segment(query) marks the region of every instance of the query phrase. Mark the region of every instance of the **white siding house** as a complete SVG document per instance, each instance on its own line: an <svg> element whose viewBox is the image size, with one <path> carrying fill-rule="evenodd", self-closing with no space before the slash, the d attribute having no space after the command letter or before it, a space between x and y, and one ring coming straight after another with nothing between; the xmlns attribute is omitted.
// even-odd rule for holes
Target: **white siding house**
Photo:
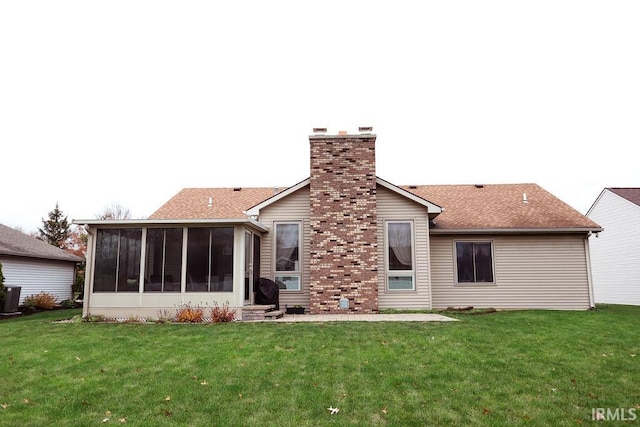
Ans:
<svg viewBox="0 0 640 427"><path fill-rule="evenodd" d="M640 188L605 188L596 200L588 212L587 217L598 222L605 230L590 242L595 303L604 303L640 305Z"/></svg>
<svg viewBox="0 0 640 427"><path fill-rule="evenodd" d="M75 270L77 263L82 262L83 259L51 245L6 226L0 224L0 261L5 279L5 286L21 286L19 304L23 304L25 297L43 292L51 294L56 297L57 302L72 298L72 288L75 278Z"/></svg>

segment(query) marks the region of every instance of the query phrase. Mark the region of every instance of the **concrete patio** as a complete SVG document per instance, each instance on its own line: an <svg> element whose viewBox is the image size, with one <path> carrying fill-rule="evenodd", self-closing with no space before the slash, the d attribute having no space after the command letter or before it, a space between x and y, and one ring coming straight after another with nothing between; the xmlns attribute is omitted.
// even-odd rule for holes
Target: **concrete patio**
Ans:
<svg viewBox="0 0 640 427"><path fill-rule="evenodd" d="M302 315L284 315L283 317L265 321L272 322L341 322L345 321L376 322L442 322L459 321L457 319L433 313L404 313L400 314L326 314L312 315L308 314Z"/></svg>

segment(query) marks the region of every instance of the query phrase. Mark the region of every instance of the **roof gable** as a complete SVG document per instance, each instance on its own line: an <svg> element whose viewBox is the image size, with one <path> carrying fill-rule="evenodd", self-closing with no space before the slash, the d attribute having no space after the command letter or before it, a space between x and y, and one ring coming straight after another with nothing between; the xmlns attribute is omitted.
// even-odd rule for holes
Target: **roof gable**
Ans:
<svg viewBox="0 0 640 427"><path fill-rule="evenodd" d="M612 188L607 188L607 190L635 204L640 206L640 188L620 188L610 187Z"/></svg>
<svg viewBox="0 0 640 427"><path fill-rule="evenodd" d="M83 262L82 258L67 252L61 249L12 228L0 224L0 255L4 255L57 260L76 262Z"/></svg>

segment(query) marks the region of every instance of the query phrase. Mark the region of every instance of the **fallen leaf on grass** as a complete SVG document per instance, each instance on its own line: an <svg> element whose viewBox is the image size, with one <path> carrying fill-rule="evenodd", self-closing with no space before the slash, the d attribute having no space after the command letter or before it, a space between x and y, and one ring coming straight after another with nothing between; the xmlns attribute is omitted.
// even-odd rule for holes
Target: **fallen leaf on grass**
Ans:
<svg viewBox="0 0 640 427"><path fill-rule="evenodd" d="M127 422L127 418L125 417L121 418L118 421L121 423L125 423Z"/></svg>
<svg viewBox="0 0 640 427"><path fill-rule="evenodd" d="M163 415L167 416L168 417L172 415L172 412L170 410L164 409L163 410Z"/></svg>
<svg viewBox="0 0 640 427"><path fill-rule="evenodd" d="M552 393L553 392L557 392L557 388L551 388Z"/></svg>
<svg viewBox="0 0 640 427"><path fill-rule="evenodd" d="M8 357L8 359L9 363L13 363L15 362L15 358L12 356Z"/></svg>
<svg viewBox="0 0 640 427"><path fill-rule="evenodd" d="M108 416L112 415L111 414L111 412L112 411L109 410L105 411L105 415Z"/></svg>
<svg viewBox="0 0 640 427"><path fill-rule="evenodd" d="M199 378L195 375L193 375L192 378L193 380L197 380Z"/></svg>
<svg viewBox="0 0 640 427"><path fill-rule="evenodd" d="M240 392L238 395L239 400L240 399L242 399L242 395Z"/></svg>
<svg viewBox="0 0 640 427"><path fill-rule="evenodd" d="M5 409L11 405L4 403L2 403L1 405L0 403L0 407L2 407L2 409Z"/></svg>
<svg viewBox="0 0 640 427"><path fill-rule="evenodd" d="M483 408L482 412L484 416L485 415L488 415L490 412L487 408Z"/></svg>
<svg viewBox="0 0 640 427"><path fill-rule="evenodd" d="M77 356L75 356L75 360L78 361L82 360Z"/></svg>
<svg viewBox="0 0 640 427"><path fill-rule="evenodd" d="M339 412L339 408L335 407L336 408L332 407L330 407L326 409L329 410L331 414L332 415L337 414Z"/></svg>
<svg viewBox="0 0 640 427"><path fill-rule="evenodd" d="M30 403L30 399L26 398L24 398L23 401L24 404L28 404Z"/></svg>
<svg viewBox="0 0 640 427"><path fill-rule="evenodd" d="M103 423L107 423L109 420L109 418L103 418L101 422Z"/></svg>
<svg viewBox="0 0 640 427"><path fill-rule="evenodd" d="M207 381L202 381L200 384L204 386L209 384L208 383Z"/></svg>
<svg viewBox="0 0 640 427"><path fill-rule="evenodd" d="M381 410L381 411L383 414L387 414L388 411L386 407Z"/></svg>
<svg viewBox="0 0 640 427"><path fill-rule="evenodd" d="M170 396L167 396L163 399L166 401L170 401L171 400Z"/></svg>
<svg viewBox="0 0 640 427"><path fill-rule="evenodd" d="M589 392L589 397L594 398L598 398L598 395L592 394L594 393Z"/></svg>

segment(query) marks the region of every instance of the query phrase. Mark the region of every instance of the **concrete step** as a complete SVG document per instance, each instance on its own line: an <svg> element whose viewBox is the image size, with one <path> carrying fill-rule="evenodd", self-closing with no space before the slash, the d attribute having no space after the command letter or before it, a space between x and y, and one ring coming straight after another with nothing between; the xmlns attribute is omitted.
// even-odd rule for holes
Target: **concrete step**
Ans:
<svg viewBox="0 0 640 427"><path fill-rule="evenodd" d="M280 318L284 316L285 312L282 310L272 310L274 311L269 311L264 314L266 319Z"/></svg>

